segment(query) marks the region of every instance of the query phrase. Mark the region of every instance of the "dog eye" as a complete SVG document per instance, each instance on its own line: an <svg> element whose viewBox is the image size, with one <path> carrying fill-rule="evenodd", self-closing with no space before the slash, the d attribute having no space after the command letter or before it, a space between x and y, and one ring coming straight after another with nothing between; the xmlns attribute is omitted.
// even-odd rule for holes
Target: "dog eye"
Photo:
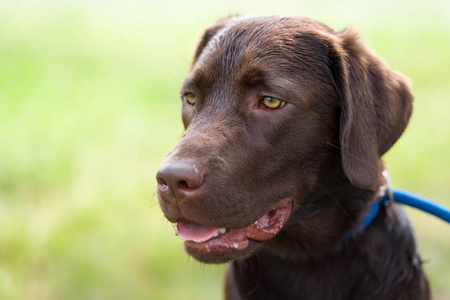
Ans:
<svg viewBox="0 0 450 300"><path fill-rule="evenodd" d="M186 93L185 96L186 100L190 105L194 105L196 101L195 96L193 93Z"/></svg>
<svg viewBox="0 0 450 300"><path fill-rule="evenodd" d="M275 109L280 107L285 103L281 100L276 98L270 97L264 97L261 103L268 108L273 109Z"/></svg>

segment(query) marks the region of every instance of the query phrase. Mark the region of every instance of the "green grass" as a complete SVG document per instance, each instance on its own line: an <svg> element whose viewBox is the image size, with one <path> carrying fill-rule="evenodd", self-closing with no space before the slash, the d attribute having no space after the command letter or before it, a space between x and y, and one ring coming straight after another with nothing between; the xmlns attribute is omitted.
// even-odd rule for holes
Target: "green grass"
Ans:
<svg viewBox="0 0 450 300"><path fill-rule="evenodd" d="M363 37L389 64L412 79L416 99L414 116L405 135L386 157L395 185L424 195L450 206L450 138L450 101L450 28L448 4L437 0L422 7L419 1L392 4L386 1L362 4L351 1L339 4L322 0L314 3L282 0L276 3L256 1L229 1L220 4L202 0L164 2L114 1L103 4L92 1L17 1L0 5L0 299L221 299L224 266L201 266L183 252L181 241L174 236L171 226L160 213L154 189L156 171L163 156L176 142L182 133L178 92L201 30L219 18L234 13L270 13L299 14L319 19L336 28L351 26L360 29ZM450 226L430 216L409 210L418 235L419 245L437 299L450 298Z"/></svg>

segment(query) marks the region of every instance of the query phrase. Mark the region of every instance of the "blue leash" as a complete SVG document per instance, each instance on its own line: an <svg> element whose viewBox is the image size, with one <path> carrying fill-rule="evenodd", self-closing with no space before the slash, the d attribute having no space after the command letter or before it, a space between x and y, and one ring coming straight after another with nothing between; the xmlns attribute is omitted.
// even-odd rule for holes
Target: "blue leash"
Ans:
<svg viewBox="0 0 450 300"><path fill-rule="evenodd" d="M410 206L426 212L439 218L449 223L450 223L450 209L443 206L424 197L415 194L410 192L399 189L392 189L393 199L394 202ZM385 203L389 201L389 196L388 194L382 197L381 203Z"/></svg>
<svg viewBox="0 0 450 300"><path fill-rule="evenodd" d="M381 204L390 205L393 203L398 203L410 206L426 212L439 218L449 223L450 223L450 209L428 199L410 192L399 189L392 189L392 185L388 174L385 169L382 173L386 182L386 191L380 200L372 204L361 225L353 231L348 232L343 236L342 240L345 240L359 233L371 223L378 213Z"/></svg>

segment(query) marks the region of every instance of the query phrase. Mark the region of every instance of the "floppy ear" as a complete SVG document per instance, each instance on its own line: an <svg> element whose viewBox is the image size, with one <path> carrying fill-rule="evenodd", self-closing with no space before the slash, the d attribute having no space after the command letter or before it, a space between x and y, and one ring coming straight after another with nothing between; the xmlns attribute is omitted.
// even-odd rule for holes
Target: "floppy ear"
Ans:
<svg viewBox="0 0 450 300"><path fill-rule="evenodd" d="M198 59L202 52L206 46L217 33L225 26L226 22L230 18L226 18L217 22L216 24L209 28L205 30L205 31L199 43L195 52L194 59L192 65L194 65Z"/></svg>
<svg viewBox="0 0 450 300"><path fill-rule="evenodd" d="M357 34L349 30L334 33L339 38L328 46L329 69L340 98L341 109L340 130L340 143L343 169L347 177L353 185L361 188L374 190L378 188L378 183L381 170L380 158L398 139L406 127L412 111L412 97L407 79L399 73L391 70L384 62L359 43Z"/></svg>

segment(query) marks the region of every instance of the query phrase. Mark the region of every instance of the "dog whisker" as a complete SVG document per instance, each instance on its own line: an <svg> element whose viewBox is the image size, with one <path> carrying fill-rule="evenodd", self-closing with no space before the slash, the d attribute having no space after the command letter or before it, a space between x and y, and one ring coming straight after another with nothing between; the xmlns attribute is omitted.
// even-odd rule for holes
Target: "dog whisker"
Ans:
<svg viewBox="0 0 450 300"><path fill-rule="evenodd" d="M333 200L333 201L337 206L344 214L354 227L358 226L357 225L356 221L351 217L345 209L333 195L332 195L321 186L317 183L314 184L323 191L329 198Z"/></svg>
<svg viewBox="0 0 450 300"><path fill-rule="evenodd" d="M335 148L345 153L345 154L350 156L364 164L369 167L373 169L378 171L378 168L370 164L356 156L345 151L340 147L329 142L326 142L326 144Z"/></svg>
<svg viewBox="0 0 450 300"><path fill-rule="evenodd" d="M151 151L147 151L148 153L156 155L161 157L165 157L166 156L159 153Z"/></svg>

